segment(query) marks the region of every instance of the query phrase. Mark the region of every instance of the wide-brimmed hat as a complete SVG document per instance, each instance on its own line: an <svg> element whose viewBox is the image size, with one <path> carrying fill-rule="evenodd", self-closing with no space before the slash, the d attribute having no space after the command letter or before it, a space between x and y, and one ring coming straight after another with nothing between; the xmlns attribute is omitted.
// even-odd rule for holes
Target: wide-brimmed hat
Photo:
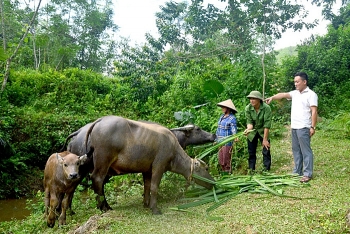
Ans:
<svg viewBox="0 0 350 234"><path fill-rule="evenodd" d="M248 94L247 98L253 98L260 99L262 102L263 100L262 94L258 91L251 91L249 95Z"/></svg>
<svg viewBox="0 0 350 234"><path fill-rule="evenodd" d="M217 106L224 107L226 107L236 112L237 112L237 111L231 99L230 99L223 101L217 104Z"/></svg>

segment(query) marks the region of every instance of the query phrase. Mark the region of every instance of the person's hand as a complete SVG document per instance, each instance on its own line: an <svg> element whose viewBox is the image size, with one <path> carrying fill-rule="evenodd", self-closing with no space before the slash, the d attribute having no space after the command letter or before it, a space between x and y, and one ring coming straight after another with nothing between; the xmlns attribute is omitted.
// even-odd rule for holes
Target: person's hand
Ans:
<svg viewBox="0 0 350 234"><path fill-rule="evenodd" d="M248 131L250 130L246 129L245 129L243 133L243 134L247 136L249 132Z"/></svg>
<svg viewBox="0 0 350 234"><path fill-rule="evenodd" d="M266 98L265 101L267 104L270 104L272 100L272 97L268 97L270 98Z"/></svg>
<svg viewBox="0 0 350 234"><path fill-rule="evenodd" d="M245 129L243 133L246 137L251 131L252 133L253 129L252 129Z"/></svg>
<svg viewBox="0 0 350 234"><path fill-rule="evenodd" d="M266 148L268 151L270 147L270 144L268 140L263 140L262 144L264 148Z"/></svg>
<svg viewBox="0 0 350 234"><path fill-rule="evenodd" d="M314 128L310 128L310 137L312 137L315 133L315 129Z"/></svg>

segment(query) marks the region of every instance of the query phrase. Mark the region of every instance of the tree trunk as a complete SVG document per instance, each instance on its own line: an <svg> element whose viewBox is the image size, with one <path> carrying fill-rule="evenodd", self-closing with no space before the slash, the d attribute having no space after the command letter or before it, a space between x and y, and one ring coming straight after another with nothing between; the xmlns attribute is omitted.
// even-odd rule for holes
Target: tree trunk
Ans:
<svg viewBox="0 0 350 234"><path fill-rule="evenodd" d="M2 33L3 47L5 53L7 48L6 43L6 37L5 30L4 19L4 15L3 0L0 0L0 9L1 19L2 27L1 31L2 29Z"/></svg>
<svg viewBox="0 0 350 234"><path fill-rule="evenodd" d="M6 64L5 70L4 77L1 90L1 94L3 92L6 86L9 75L9 74L11 63L14 58L17 54L19 49L23 43L23 42L27 35L30 29L34 23L36 17L42 0L39 0L39 2L34 14L26 30L16 48L12 55L7 59Z"/></svg>
<svg viewBox="0 0 350 234"><path fill-rule="evenodd" d="M266 31L266 24L264 21L264 29L263 46L263 51L261 59L262 68L263 72L263 80L262 95L264 101L265 89L266 78L265 69L265 65L264 61L266 52L266 42L267 38Z"/></svg>

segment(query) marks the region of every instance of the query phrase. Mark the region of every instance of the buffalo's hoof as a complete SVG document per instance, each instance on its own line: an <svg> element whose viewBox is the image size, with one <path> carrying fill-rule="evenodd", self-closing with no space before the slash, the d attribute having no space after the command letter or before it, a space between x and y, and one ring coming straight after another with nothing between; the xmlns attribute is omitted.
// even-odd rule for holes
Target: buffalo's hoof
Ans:
<svg viewBox="0 0 350 234"><path fill-rule="evenodd" d="M96 198L97 204L97 208L104 212L109 211L107 210L112 210L112 209L107 202L104 196L97 196Z"/></svg>
<svg viewBox="0 0 350 234"><path fill-rule="evenodd" d="M67 224L66 223L64 220L64 222L60 222L58 225L59 227Z"/></svg>
<svg viewBox="0 0 350 234"><path fill-rule="evenodd" d="M112 208L110 207L104 207L100 208L101 211L106 212L110 210L112 210Z"/></svg>
<svg viewBox="0 0 350 234"><path fill-rule="evenodd" d="M153 209L152 210L153 215L160 215L163 213L157 208Z"/></svg>
<svg viewBox="0 0 350 234"><path fill-rule="evenodd" d="M99 207L98 207L101 211L106 212L110 210L112 210L112 208L106 203L104 204Z"/></svg>
<svg viewBox="0 0 350 234"><path fill-rule="evenodd" d="M59 228L61 226L66 225L66 219L61 217L60 216L58 223Z"/></svg>
<svg viewBox="0 0 350 234"><path fill-rule="evenodd" d="M66 212L70 215L75 215L76 213L72 210L70 210Z"/></svg>
<svg viewBox="0 0 350 234"><path fill-rule="evenodd" d="M47 226L50 228L53 228L55 224L54 222L52 223L53 222L49 223L51 222L47 222Z"/></svg>

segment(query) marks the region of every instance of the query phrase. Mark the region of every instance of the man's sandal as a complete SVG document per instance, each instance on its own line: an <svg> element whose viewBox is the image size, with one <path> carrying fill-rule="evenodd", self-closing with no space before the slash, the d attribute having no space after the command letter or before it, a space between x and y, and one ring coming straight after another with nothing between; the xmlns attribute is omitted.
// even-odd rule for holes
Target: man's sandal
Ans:
<svg viewBox="0 0 350 234"><path fill-rule="evenodd" d="M303 176L300 180L301 183L306 183L310 181L311 179L311 177Z"/></svg>

